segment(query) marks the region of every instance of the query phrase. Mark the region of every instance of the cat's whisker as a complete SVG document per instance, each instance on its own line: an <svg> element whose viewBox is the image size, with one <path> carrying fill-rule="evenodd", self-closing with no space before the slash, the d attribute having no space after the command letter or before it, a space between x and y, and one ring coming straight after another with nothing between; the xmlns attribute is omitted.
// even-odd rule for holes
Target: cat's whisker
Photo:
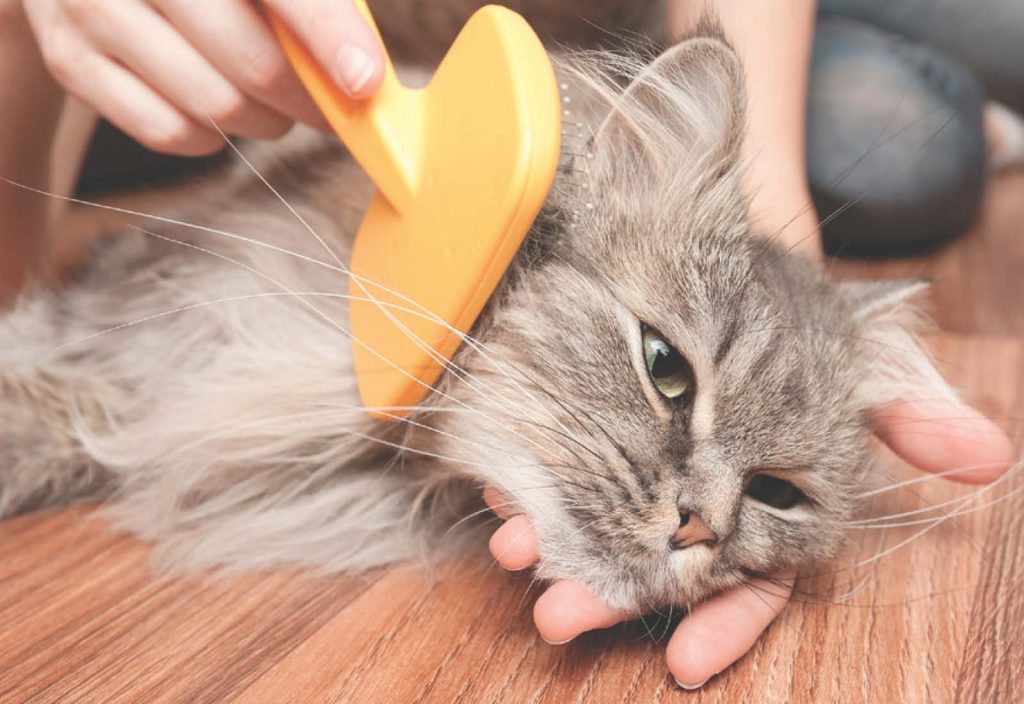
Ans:
<svg viewBox="0 0 1024 704"><path fill-rule="evenodd" d="M795 241L778 256L788 255L797 247L816 235L823 228L885 184L885 179L881 179L864 190L861 194L838 207L831 213L817 223L815 229ZM921 115L881 141L874 144L838 175L830 185L834 187L842 183L864 159L889 142L899 137L920 123L938 113L940 107ZM815 206L812 199L795 215L765 239L770 242L777 239L795 222L805 214L814 210ZM916 148L911 157L918 156L956 117L958 113L954 113ZM766 247L751 267L750 275L752 276L753 268L760 263L760 257L771 250ZM902 168L908 168L914 161L912 157Z"/></svg>
<svg viewBox="0 0 1024 704"><path fill-rule="evenodd" d="M774 614L772 621L789 630L798 637L803 634L784 618L778 618L785 608L785 604L789 602L795 592L795 584L789 584L773 578L758 575L759 578L779 588L778 592L773 591L763 584L756 584L746 579L741 584L763 604L768 610ZM773 606L765 596L783 600L781 606Z"/></svg>
<svg viewBox="0 0 1024 704"><path fill-rule="evenodd" d="M803 576L808 578L832 576L847 571L852 571L864 566L871 565L873 569L881 559L906 546L938 527L948 523L957 527L956 518L1009 500L1024 490L1024 485L1020 485L981 507L974 507L960 511L950 511L941 516L908 523L908 525L925 525L922 529L915 531L908 537L888 548L880 550L872 556L837 568ZM1024 462L1019 462L993 482L974 491L966 497L959 497L953 501L967 505L983 493L990 491L1006 482L1024 467ZM894 525L879 525L874 527L882 531L886 531L900 526ZM936 506L927 510L934 510L940 508Z"/></svg>
<svg viewBox="0 0 1024 704"><path fill-rule="evenodd" d="M101 336L118 332L157 319L219 304L267 298L293 297L298 295L311 296L318 296L327 295L317 292L258 292L253 293L230 296L184 305L125 322L63 343L53 348L52 352L56 352L72 346L77 345Z"/></svg>
<svg viewBox="0 0 1024 704"><path fill-rule="evenodd" d="M520 506L521 502L514 499L486 506L471 513L461 518L448 528L438 541L440 543L444 542L458 527L478 516L493 511L498 508L513 506ZM580 506L584 506L568 500L562 497L548 496L547 500L553 500L560 504L563 509L567 509ZM557 485L548 485L537 487L517 487L517 491L524 491L532 489L557 489ZM495 511L495 518L501 518Z"/></svg>
<svg viewBox="0 0 1024 704"><path fill-rule="evenodd" d="M474 441L455 435L451 433L406 417L402 417L388 413L381 413L392 420L401 421L412 427L423 429L463 443L497 453L509 459L516 461L527 459L526 457L515 455L501 449L480 442ZM528 466L547 466L543 465L532 464Z"/></svg>
<svg viewBox="0 0 1024 704"><path fill-rule="evenodd" d="M179 226L239 241L279 253L344 274L367 281L371 280L351 273L342 265L334 265L288 249L221 229L209 227L160 215L53 193L0 177L0 181L36 194L71 203ZM390 294L403 299L417 306L425 312L424 316L433 321L442 324L451 332L461 336L463 340L468 341L490 361L496 365L494 358L486 354L483 344L455 328L425 307L403 295L379 284L373 284ZM231 259L215 252L136 227L133 228L162 239L194 248L225 259ZM355 300L364 300L382 305L389 305L374 298L371 294L368 298ZM404 312L415 315L415 311L404 308L398 308ZM236 260L231 260L238 264L242 264ZM446 359L443 364L449 364Z"/></svg>
<svg viewBox="0 0 1024 704"><path fill-rule="evenodd" d="M500 564L500 561L517 542L530 531L532 530L532 526L528 525L516 533L516 534L502 550L497 554L493 555L493 560L491 564L485 572L482 578L486 576L495 565Z"/></svg>
<svg viewBox="0 0 1024 704"><path fill-rule="evenodd" d="M967 543L980 555L982 549L975 542L974 538L955 521L951 521L950 524L956 531L962 535ZM926 498L912 488L908 487L904 489L926 503L932 504ZM1009 471L985 488L990 488L993 484L998 485L1009 480ZM889 535L886 530L882 535ZM942 514L945 513L940 510L938 513ZM979 493L976 490L975 494Z"/></svg>
<svg viewBox="0 0 1024 704"><path fill-rule="evenodd" d="M518 604L518 610L522 610L528 596L540 580L539 574L535 571L530 575L531 576L529 581ZM489 571L498 562L494 559L488 569Z"/></svg>
<svg viewBox="0 0 1024 704"><path fill-rule="evenodd" d="M495 398L505 403L509 410L513 405L509 397L497 395L494 391L494 387L489 388L476 383L476 380L486 379L486 374L478 373L475 375L468 375L463 376L453 372L452 376L466 383L480 398L489 402L493 402ZM544 448L538 441L534 440L533 444L537 447L542 449L550 455L551 453L550 448ZM559 449L565 449L556 443L552 443ZM509 416L513 417L509 411L505 411ZM534 403L534 408L540 405ZM520 436L526 438L524 434ZM531 398L530 401L536 401Z"/></svg>
<svg viewBox="0 0 1024 704"><path fill-rule="evenodd" d="M228 137L214 120L209 119L210 123L240 160L292 215L335 261L340 270L356 283L368 299L375 304L384 316L436 362L448 369L449 361L438 353L396 318L369 289L364 283L365 277L353 275L350 269L343 263L338 255L316 231L309 223L255 167L244 154ZM384 357L382 354L362 343L363 347L393 368L399 371L422 386L432 387ZM380 289L390 294L398 294L387 287L375 284Z"/></svg>
<svg viewBox="0 0 1024 704"><path fill-rule="evenodd" d="M799 587L799 581L809 579L807 575L798 575L797 583L791 586L782 581L768 575L756 574L750 576L776 587L778 591L771 589L763 584L756 584L752 582L747 582L748 587L774 598L784 598L791 602L874 609L884 606L891 606L896 604L849 604L849 599L864 590L871 582L871 575L866 575L858 581L857 586L847 593L829 598L823 595L803 590ZM853 585L853 579L848 584Z"/></svg>
<svg viewBox="0 0 1024 704"><path fill-rule="evenodd" d="M597 523L599 519L594 519L584 524L576 529L563 539L566 542L570 541L585 530Z"/></svg>
<svg viewBox="0 0 1024 704"><path fill-rule="evenodd" d="M570 404L566 401L559 399L547 389L540 388L556 403L570 414L579 425L589 434L593 435L579 419L577 414L581 414L601 432L624 461L632 467L632 462L625 453L620 443L614 439L603 425L592 416L589 412L582 408Z"/></svg>
<svg viewBox="0 0 1024 704"><path fill-rule="evenodd" d="M1018 487L1003 495L986 502L964 509L958 509L940 516L904 521L889 522L882 524L845 525L848 530L885 530L946 522L961 517L982 511L1009 500L1022 492L1022 488Z"/></svg>
<svg viewBox="0 0 1024 704"><path fill-rule="evenodd" d="M581 468L602 478L611 480L612 478L606 475L597 473L590 469L582 457L571 448L558 442L558 438L563 438L575 444L592 455L599 462L605 462L606 458L574 437L544 424L516 414L509 410L507 414L510 419L516 422L531 426L546 434L546 438L558 449L573 455L580 464Z"/></svg>
<svg viewBox="0 0 1024 704"><path fill-rule="evenodd" d="M208 118L209 123L239 159L249 170L303 226L316 241L332 258L343 273L350 276L350 271L341 260L339 256L315 230L308 222L255 167L245 155L212 118ZM368 291L364 291L368 297L374 298Z"/></svg>
<svg viewBox="0 0 1024 704"><path fill-rule="evenodd" d="M613 474L607 474L593 468L577 453L569 447L561 445L556 442L556 446L560 449L573 455L579 464L568 467L571 469L582 471L615 485L624 488L621 482ZM545 432L557 432L540 423L516 416L509 416L519 422L534 426ZM578 444L584 449L591 453L599 462L603 464L607 462L606 458L590 448L577 441L570 436L564 436L568 439Z"/></svg>
<svg viewBox="0 0 1024 704"><path fill-rule="evenodd" d="M920 530L915 532L907 538L869 558L866 558L853 564L852 568L860 567L877 561L908 545L932 530L944 524L947 520L945 517L936 519L925 527Z"/></svg>
<svg viewBox="0 0 1024 704"><path fill-rule="evenodd" d="M194 441L181 445L171 452L169 456L187 451L196 446L208 443L217 438L241 430L263 430L284 419L295 420L306 418L315 418L318 414L314 412L279 414L255 421L249 421L227 425L215 431L197 437ZM339 429L339 435L347 437L353 437L397 450L456 464L475 466L472 462L417 448L410 447L371 434L349 429Z"/></svg>
<svg viewBox="0 0 1024 704"><path fill-rule="evenodd" d="M0 176L0 181L33 193L65 202L141 218L178 226L243 242L258 247L266 249L312 264L342 273L344 270L329 263L282 247L224 230L205 226L160 215L63 195L32 187Z"/></svg>
<svg viewBox="0 0 1024 704"><path fill-rule="evenodd" d="M849 601L865 590L876 576L876 571L877 563L871 566L867 573L860 578L854 587L852 578L848 583L852 586L847 592L834 596L841 604Z"/></svg>
<svg viewBox="0 0 1024 704"><path fill-rule="evenodd" d="M1003 502L1024 491L1024 484L1014 488L1004 494L983 503L964 509L959 508L971 504L993 487L994 483L971 493L967 496L947 501L915 511L881 517L870 521L854 522L849 522L845 524L848 528L864 530L893 528L927 524L933 522L942 522L958 517L971 514ZM920 514L940 510L949 505L957 506L956 510L938 516L907 521L889 522L900 517Z"/></svg>
<svg viewBox="0 0 1024 704"><path fill-rule="evenodd" d="M529 379L522 370L517 370L527 379L529 384L537 389L569 415L575 423L593 438L593 434L587 426L578 418L582 410L561 399L544 386L539 384L533 379ZM559 423L560 427L567 433L569 432L565 426Z"/></svg>
<svg viewBox="0 0 1024 704"><path fill-rule="evenodd" d="M644 611L638 611L638 616L637 620L641 623L646 633L640 637L641 639L645 637L651 640L652 643L657 643L657 639L652 628L647 624ZM650 605L648 605L648 609L650 609ZM646 612L650 614L650 611Z"/></svg>
<svg viewBox="0 0 1024 704"><path fill-rule="evenodd" d="M407 326L397 319L367 287L365 277L353 274L349 268L345 266L338 255L315 230L309 223L255 167L244 154L228 137L214 120L209 119L210 123L238 157L257 178L297 220L334 260L343 273L347 275L378 308L385 317L437 363L450 370L450 361L411 331ZM431 387L386 358L378 352L362 343L363 347L394 368L421 385ZM372 285L390 295L405 297L388 287L376 283ZM454 330L452 326L445 323L446 328Z"/></svg>
<svg viewBox="0 0 1024 704"><path fill-rule="evenodd" d="M453 334L457 335L467 346L475 351L510 382L530 400L537 401L521 384L508 373L509 362L502 362L490 354L488 346L482 341L456 328L428 308L417 301L377 282L367 277L356 274L350 272L349 276L359 280L384 291L389 295L400 299L422 311L424 317L440 325ZM555 422L561 424L559 420L547 409L541 404L537 404L538 409ZM453 363L449 360L438 361L446 366ZM459 367L460 371L466 371Z"/></svg>
<svg viewBox="0 0 1024 704"><path fill-rule="evenodd" d="M659 638L659 642L663 641L667 637L672 626L672 619L674 612L674 605L670 601L668 614L666 618L665 627Z"/></svg>
<svg viewBox="0 0 1024 704"><path fill-rule="evenodd" d="M965 472L1002 466L1004 463L998 462L996 463L981 463L954 468L938 472L932 472L874 489L857 494L857 498L863 499L901 489L913 485L927 482Z"/></svg>
<svg viewBox="0 0 1024 704"><path fill-rule="evenodd" d="M547 444L547 446L541 442L541 439L532 437L519 429L512 431L519 437L526 440L532 445L542 450L549 456L553 456L552 449L568 452L575 455L576 454L556 441L554 437L550 435L542 435L541 437ZM502 410L503 415L508 418L510 423L515 422L526 424L532 423L513 412L513 408L511 404ZM493 398L483 393L479 398L489 404L493 403ZM480 389L474 387L473 391L479 394ZM507 429L511 429L511 425L503 426Z"/></svg>
<svg viewBox="0 0 1024 704"><path fill-rule="evenodd" d="M501 363L488 353L482 344L474 342L470 344L498 371L515 386L518 391L545 415L561 428L563 432L568 433L568 429L555 414L544 406L535 395L531 394L527 388L518 380L513 378L508 371L508 366L519 373L520 377L530 384L532 380L515 364L508 360Z"/></svg>
<svg viewBox="0 0 1024 704"><path fill-rule="evenodd" d="M147 235L187 248L193 249L233 264L280 288L284 293L296 296L296 299L333 327L393 367L422 385L426 384L374 351L345 328L279 281L247 264L236 259L204 247L153 232L133 225L133 228ZM488 415L440 391L435 391L440 395L461 405L503 428L516 433L513 429ZM305 296L313 297L317 296L350 300L359 298L348 294L317 292L305 292ZM122 329L130 324L124 324L107 330L98 332L67 344L79 343L96 336ZM176 309L167 313L183 312L197 306ZM154 318L150 317L144 320L132 321L132 325L141 323ZM410 314L417 315L415 311L408 310ZM377 303L383 306L392 304ZM537 448L544 450L538 443ZM523 439L530 439L520 434Z"/></svg>
<svg viewBox="0 0 1024 704"><path fill-rule="evenodd" d="M571 442L590 454L600 462L604 462L605 458L599 453L572 436L539 422L517 417L519 421L530 425L546 432L554 434ZM575 452L567 447L559 445L560 449L570 452L575 457L583 464L583 459Z"/></svg>
<svg viewBox="0 0 1024 704"><path fill-rule="evenodd" d="M515 501L508 501L490 506L486 506L471 513L461 518L450 526L439 539L438 543L444 543L452 533L456 531L460 526L476 517L493 511L493 509L508 506L519 504ZM495 513L496 519L501 517Z"/></svg>
<svg viewBox="0 0 1024 704"><path fill-rule="evenodd" d="M402 422L409 422L406 417L391 414L406 411L422 411L428 413L438 413L467 414L472 412L466 409L435 406L356 406L333 404L326 404L330 407L348 410L357 410L387 415L397 421ZM576 465L560 465L556 463L546 463L542 465L533 464L529 466L537 466L545 468L563 466L573 469L581 469L604 479L613 480L609 476L596 472L584 466ZM509 417L514 421L538 426L542 429L551 430L542 424L510 414ZM583 465L583 460L568 447L564 447L556 443L555 448L571 453ZM530 459L525 456L521 457L505 453L509 458L515 460ZM599 454L593 453L600 460L604 460ZM574 438L569 437L566 439L575 440Z"/></svg>

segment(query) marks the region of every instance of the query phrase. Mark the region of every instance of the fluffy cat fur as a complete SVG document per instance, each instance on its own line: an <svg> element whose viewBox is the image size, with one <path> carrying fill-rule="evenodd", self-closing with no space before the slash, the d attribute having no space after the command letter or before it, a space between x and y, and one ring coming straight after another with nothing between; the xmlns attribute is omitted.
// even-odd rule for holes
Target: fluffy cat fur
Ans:
<svg viewBox="0 0 1024 704"><path fill-rule="evenodd" d="M653 60L603 53L562 57L557 66L573 111L564 166L523 250L434 392L402 422L375 422L360 406L350 366L343 270L350 240L372 189L334 142L299 132L268 153L248 152L254 166L296 211L282 205L244 163L206 186L194 206L103 245L72 287L26 295L0 322L0 516L81 498L108 498L107 514L120 526L156 544L157 559L170 568L267 568L298 563L327 570L353 570L440 551L455 543L449 526L479 507L479 487L492 484L534 524L541 545L540 577L576 579L614 606L641 611L666 604L690 604L749 575L828 558L841 545L841 528L871 467L867 409L907 393L949 394L913 338L914 318L905 303L918 284L833 284L809 263L754 236L739 182L744 99L740 63L723 40L705 35L675 46ZM654 327L688 360L696 391L684 401L668 401L651 385L641 350L641 323ZM769 473L797 485L807 499L790 509L774 509L744 493L754 473ZM718 542L673 550L669 542L684 509L702 517Z"/></svg>

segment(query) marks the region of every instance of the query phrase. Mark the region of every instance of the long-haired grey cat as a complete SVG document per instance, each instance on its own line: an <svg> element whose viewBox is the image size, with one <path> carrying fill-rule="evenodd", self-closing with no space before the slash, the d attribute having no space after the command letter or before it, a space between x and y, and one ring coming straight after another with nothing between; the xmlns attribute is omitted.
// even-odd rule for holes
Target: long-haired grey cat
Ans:
<svg viewBox="0 0 1024 704"><path fill-rule="evenodd" d="M350 363L343 262L371 185L333 140L300 134L197 188L195 205L101 246L74 286L26 295L0 323L0 516L83 498L105 497L116 524L156 544L157 559L172 568L310 566L330 570L354 570L444 550L457 542L449 527L478 508L480 486L493 485L530 518L540 540L540 577L577 579L614 607L638 611L693 602L746 577L831 557L871 468L867 409L914 392L931 396L950 393L915 343L905 302L917 285L832 284L808 263L755 236L739 186L744 97L739 62L727 44L711 36L687 40L651 61L600 53L559 59L560 80L571 104L563 169L519 257L432 395L401 422L375 421L360 407ZM682 541L676 531L691 520L703 527Z"/></svg>

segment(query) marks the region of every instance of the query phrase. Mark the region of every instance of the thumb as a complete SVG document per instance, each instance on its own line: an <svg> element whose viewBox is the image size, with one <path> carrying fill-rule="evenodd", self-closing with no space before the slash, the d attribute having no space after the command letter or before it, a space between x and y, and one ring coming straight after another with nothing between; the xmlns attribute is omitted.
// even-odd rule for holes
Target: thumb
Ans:
<svg viewBox="0 0 1024 704"><path fill-rule="evenodd" d="M376 34L366 21L352 0L265 0L265 4L289 25L337 84L350 96L360 99L366 98L376 93L383 76L384 54Z"/></svg>

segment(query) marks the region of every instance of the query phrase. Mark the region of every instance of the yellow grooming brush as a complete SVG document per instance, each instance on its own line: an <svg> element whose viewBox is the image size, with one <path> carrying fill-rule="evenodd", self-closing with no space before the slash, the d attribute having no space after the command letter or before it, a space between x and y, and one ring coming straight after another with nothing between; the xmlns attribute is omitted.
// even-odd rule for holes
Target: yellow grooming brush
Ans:
<svg viewBox="0 0 1024 704"><path fill-rule="evenodd" d="M355 372L362 401L377 418L398 417L425 397L493 292L528 231L552 184L559 156L561 129L559 95L553 70L543 46L523 18L506 8L492 5L481 9L465 24L426 89L409 89L399 82L389 59L379 93L364 103L344 95L285 23L272 15L271 23L293 67L336 133L378 188L357 234L350 263L350 316ZM371 26L375 26L364 1L356 3Z"/></svg>

